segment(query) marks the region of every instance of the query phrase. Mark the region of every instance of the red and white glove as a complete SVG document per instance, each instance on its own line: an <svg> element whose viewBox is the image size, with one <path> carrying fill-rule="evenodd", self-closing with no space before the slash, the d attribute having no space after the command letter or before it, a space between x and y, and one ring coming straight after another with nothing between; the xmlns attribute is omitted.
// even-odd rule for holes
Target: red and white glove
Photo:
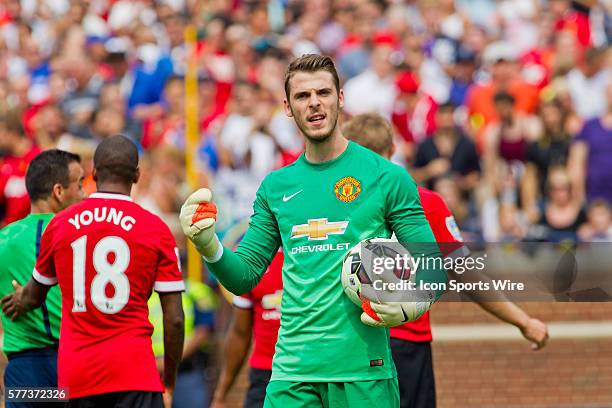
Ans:
<svg viewBox="0 0 612 408"><path fill-rule="evenodd" d="M362 298L362 306L363 312L361 315L361 320L363 324L376 327L392 327L416 320L429 310L433 302L393 302L381 303L371 302L367 299Z"/></svg>
<svg viewBox="0 0 612 408"><path fill-rule="evenodd" d="M198 250L208 262L214 262L218 260L222 253L222 247L215 232L215 228L217 209L215 205L212 201L212 193L208 188L203 188L196 191L189 196L181 208L180 215L180 221L183 232L193 243Z"/></svg>

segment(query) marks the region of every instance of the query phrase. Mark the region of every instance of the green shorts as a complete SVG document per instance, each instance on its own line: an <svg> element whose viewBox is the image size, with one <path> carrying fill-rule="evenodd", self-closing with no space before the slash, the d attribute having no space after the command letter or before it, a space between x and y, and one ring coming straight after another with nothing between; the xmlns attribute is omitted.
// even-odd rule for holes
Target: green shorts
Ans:
<svg viewBox="0 0 612 408"><path fill-rule="evenodd" d="M398 408L400 403L397 378L381 380L348 382L309 382L271 381L267 386L264 408L315 408L319 407L326 408Z"/></svg>

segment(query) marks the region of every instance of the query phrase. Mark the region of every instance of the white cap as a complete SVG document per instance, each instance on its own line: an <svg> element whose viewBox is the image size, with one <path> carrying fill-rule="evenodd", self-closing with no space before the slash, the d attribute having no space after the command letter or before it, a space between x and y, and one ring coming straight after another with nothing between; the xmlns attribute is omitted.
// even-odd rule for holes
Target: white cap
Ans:
<svg viewBox="0 0 612 408"><path fill-rule="evenodd" d="M484 49L483 54L483 62L487 65L491 65L497 62L502 60L507 61L515 61L517 58L517 53L514 48L510 43L503 41L499 41L490 44Z"/></svg>
<svg viewBox="0 0 612 408"><path fill-rule="evenodd" d="M112 37L105 43L105 47L106 51L110 54L121 54L126 53L129 51L131 43L129 39L125 37Z"/></svg>

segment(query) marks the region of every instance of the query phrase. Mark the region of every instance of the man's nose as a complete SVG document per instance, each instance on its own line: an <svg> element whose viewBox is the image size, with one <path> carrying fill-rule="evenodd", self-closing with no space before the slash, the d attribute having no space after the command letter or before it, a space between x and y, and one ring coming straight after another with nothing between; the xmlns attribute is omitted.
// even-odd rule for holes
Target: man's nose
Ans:
<svg viewBox="0 0 612 408"><path fill-rule="evenodd" d="M310 107L317 107L320 105L320 101L315 91L312 91L310 95L309 104Z"/></svg>

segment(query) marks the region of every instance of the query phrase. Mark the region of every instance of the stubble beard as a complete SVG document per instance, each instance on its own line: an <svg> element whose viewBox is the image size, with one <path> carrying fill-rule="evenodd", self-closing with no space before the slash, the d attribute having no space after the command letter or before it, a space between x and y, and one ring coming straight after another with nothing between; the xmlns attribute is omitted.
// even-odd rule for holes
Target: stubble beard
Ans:
<svg viewBox="0 0 612 408"><path fill-rule="evenodd" d="M300 120L294 120L299 129L302 134L309 143L320 145L328 141L334 133L335 129L336 129L339 115L339 104L337 104L335 110L331 112L327 119L332 125L330 131L326 134L314 136L310 133L304 119L304 123ZM292 111L294 118L298 117L292 109Z"/></svg>

